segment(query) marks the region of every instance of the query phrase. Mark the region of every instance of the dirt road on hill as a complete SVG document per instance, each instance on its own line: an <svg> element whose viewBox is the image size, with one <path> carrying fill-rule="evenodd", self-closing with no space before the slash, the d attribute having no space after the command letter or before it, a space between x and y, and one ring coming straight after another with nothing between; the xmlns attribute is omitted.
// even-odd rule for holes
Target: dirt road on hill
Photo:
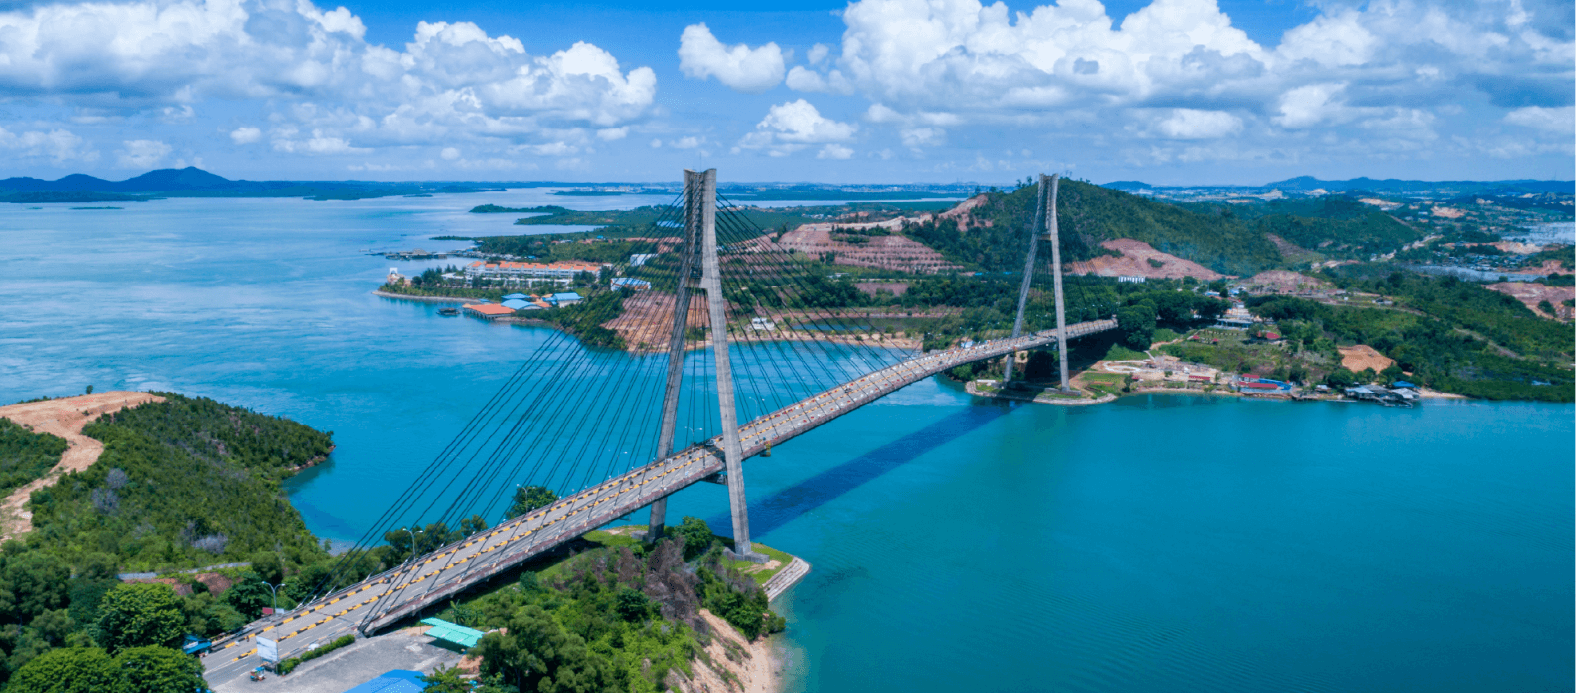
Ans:
<svg viewBox="0 0 1576 693"><path fill-rule="evenodd" d="M24 506L34 491L52 485L66 472L84 470L93 464L104 450L101 442L81 434L83 426L101 415L149 402L163 402L163 398L148 393L115 391L5 406L0 407L0 416L28 428L37 433L48 433L65 439L69 444L60 461L47 475L16 490L0 502L0 541L16 538L32 530L31 514Z"/></svg>

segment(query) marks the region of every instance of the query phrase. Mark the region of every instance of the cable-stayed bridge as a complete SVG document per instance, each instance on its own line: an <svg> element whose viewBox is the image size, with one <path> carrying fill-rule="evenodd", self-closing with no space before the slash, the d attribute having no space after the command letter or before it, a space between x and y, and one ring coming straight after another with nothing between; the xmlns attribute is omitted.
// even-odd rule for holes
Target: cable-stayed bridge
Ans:
<svg viewBox="0 0 1576 693"><path fill-rule="evenodd" d="M731 205L718 206L714 170L686 173L685 193L638 236L628 233L619 252L642 259L619 268L643 288L609 293L575 308L574 335L554 331L408 489L321 582L322 595L217 642L207 661L210 674L231 674L259 665L257 638L275 641L281 660L350 632L373 633L399 623L593 530L650 506L652 536L661 536L667 496L702 480L728 485L735 556L752 559L742 462L915 382L962 365L1056 344L1065 387L1067 340L1117 328L1113 318L1066 322L1055 211L1056 178L1042 176L1034 223L1026 230L1027 256L1012 331L1004 337L926 352L828 306L846 304L845 284L825 280L826 264L782 249ZM562 489L561 499L423 553L413 545L404 559L358 580L384 532L425 520L476 527L507 500L509 491L526 484ZM1040 242L1049 241L1055 326L1029 332L1024 328ZM581 341L615 348L586 348Z"/></svg>

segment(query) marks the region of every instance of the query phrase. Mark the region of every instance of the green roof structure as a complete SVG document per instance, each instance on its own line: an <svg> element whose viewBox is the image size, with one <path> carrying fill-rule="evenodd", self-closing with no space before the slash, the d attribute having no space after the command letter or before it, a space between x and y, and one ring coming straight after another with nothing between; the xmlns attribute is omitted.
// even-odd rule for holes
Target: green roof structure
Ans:
<svg viewBox="0 0 1576 693"><path fill-rule="evenodd" d="M458 625L436 618L423 619L420 623L431 627L426 634L431 637L456 644L466 648L474 647L484 635L482 631Z"/></svg>

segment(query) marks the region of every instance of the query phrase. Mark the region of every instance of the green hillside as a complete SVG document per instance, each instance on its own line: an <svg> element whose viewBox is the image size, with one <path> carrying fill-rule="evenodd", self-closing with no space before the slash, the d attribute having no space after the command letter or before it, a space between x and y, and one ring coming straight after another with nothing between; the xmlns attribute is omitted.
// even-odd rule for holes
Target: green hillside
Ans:
<svg viewBox="0 0 1576 693"><path fill-rule="evenodd" d="M1105 252L1098 245L1101 241L1125 238L1143 241L1160 250L1227 274L1247 275L1284 264L1280 252L1261 233L1229 215L1201 213L1178 206L1076 180L1062 180L1058 187L1058 222L1065 249L1064 260L1083 260ZM908 227L905 234L941 252L947 259L984 271L1011 271L1021 268L1024 227L1030 222L1037 188L1030 186L1007 192L989 192L986 201L970 212L973 223L961 233L955 220L942 219Z"/></svg>

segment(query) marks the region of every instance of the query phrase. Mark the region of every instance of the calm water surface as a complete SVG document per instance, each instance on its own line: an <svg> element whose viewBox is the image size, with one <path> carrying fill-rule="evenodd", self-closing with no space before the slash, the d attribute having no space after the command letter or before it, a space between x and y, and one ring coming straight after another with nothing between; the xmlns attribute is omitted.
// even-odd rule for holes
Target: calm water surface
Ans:
<svg viewBox="0 0 1576 693"><path fill-rule="evenodd" d="M1285 404L1182 397L1133 398L1098 407L1011 406L975 401L948 384L924 381L790 443L748 466L753 525L760 540L807 558L816 569L784 599L794 691L1520 691L1571 690L1574 416L1572 406L1433 402L1413 411L1333 404ZM360 250L459 247L430 236L521 232L509 215L465 215L473 204L558 204L586 209L668 202L667 198L565 198L536 191L347 202L287 200L168 200L90 212L56 205L0 207L0 402L113 388L166 389L215 397L334 431L339 448L330 462L292 480L290 493L315 533L341 541L359 534L545 336L543 331L437 317L436 306L380 299L368 293L393 263ZM676 496L672 514L704 516L725 531L725 490L703 483Z"/></svg>

